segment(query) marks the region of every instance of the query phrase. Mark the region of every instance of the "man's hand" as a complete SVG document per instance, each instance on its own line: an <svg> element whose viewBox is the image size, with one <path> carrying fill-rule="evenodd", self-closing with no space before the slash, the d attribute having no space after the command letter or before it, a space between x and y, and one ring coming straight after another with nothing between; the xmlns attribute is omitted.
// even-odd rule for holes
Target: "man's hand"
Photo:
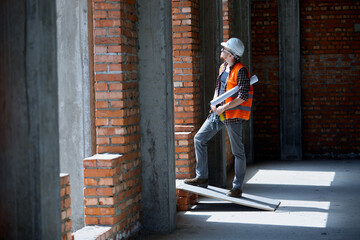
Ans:
<svg viewBox="0 0 360 240"><path fill-rule="evenodd" d="M215 111L213 110L216 114L220 116L225 110L225 107L223 106L219 106L218 108L214 107L215 109Z"/></svg>
<svg viewBox="0 0 360 240"><path fill-rule="evenodd" d="M215 112L216 114L216 107L211 105L210 104L212 112Z"/></svg>

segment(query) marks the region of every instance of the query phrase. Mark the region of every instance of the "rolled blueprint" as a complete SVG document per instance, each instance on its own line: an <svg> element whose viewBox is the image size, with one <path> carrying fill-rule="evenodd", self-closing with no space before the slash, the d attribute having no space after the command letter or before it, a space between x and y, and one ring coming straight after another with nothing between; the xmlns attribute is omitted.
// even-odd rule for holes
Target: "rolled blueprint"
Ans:
<svg viewBox="0 0 360 240"><path fill-rule="evenodd" d="M229 97L230 97L236 93L238 92L239 86L236 86L228 91L227 91L211 101L210 103L212 106L216 106L218 104L222 102ZM252 85L257 82L258 82L258 79L256 75L253 75L250 79L250 85Z"/></svg>

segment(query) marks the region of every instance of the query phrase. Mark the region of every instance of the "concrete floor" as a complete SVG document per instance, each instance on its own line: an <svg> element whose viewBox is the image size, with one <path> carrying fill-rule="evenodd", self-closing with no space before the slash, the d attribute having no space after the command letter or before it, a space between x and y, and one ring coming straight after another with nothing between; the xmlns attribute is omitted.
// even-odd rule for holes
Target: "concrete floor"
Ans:
<svg viewBox="0 0 360 240"><path fill-rule="evenodd" d="M262 211L212 199L199 197L199 204L194 206L190 211L177 213L177 230L170 234L152 234L144 231L139 239L159 240L174 239L214 239L218 240L225 239L253 239L257 240L286 239L323 239L340 240L360 239L360 160L321 160L317 161L285 162L271 162L252 165L247 167L246 184L243 192L260 196L281 200L281 205L276 212Z"/></svg>

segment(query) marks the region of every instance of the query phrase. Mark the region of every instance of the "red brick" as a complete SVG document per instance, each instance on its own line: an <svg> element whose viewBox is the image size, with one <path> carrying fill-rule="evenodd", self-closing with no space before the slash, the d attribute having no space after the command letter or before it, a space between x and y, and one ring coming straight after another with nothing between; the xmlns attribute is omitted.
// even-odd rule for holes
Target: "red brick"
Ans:
<svg viewBox="0 0 360 240"><path fill-rule="evenodd" d="M97 136L101 136L106 135L104 136L114 135L116 131L116 129L114 128L97 128L96 131Z"/></svg>
<svg viewBox="0 0 360 240"><path fill-rule="evenodd" d="M85 216L85 224L88 225L95 225L99 224L99 218L95 217L91 217Z"/></svg>
<svg viewBox="0 0 360 240"><path fill-rule="evenodd" d="M111 108L124 108L125 106L125 102L123 101L111 101L110 104ZM111 125L113 125L112 122ZM112 120L114 120L113 118ZM115 125L117 125L116 123Z"/></svg>
<svg viewBox="0 0 360 240"><path fill-rule="evenodd" d="M60 178L61 179L60 183L62 187L63 186L66 185L70 183L70 176L71 175L67 174Z"/></svg>
<svg viewBox="0 0 360 240"><path fill-rule="evenodd" d="M190 198L186 197L178 197L177 200L177 204L180 205L189 205L190 203Z"/></svg>
<svg viewBox="0 0 360 240"><path fill-rule="evenodd" d="M99 181L99 186L113 186L118 182L113 178L100 178Z"/></svg>
<svg viewBox="0 0 360 240"><path fill-rule="evenodd" d="M71 206L71 198L69 197L65 199L64 200L64 208L67 208Z"/></svg>
<svg viewBox="0 0 360 240"><path fill-rule="evenodd" d="M100 144L110 144L110 138L108 137L97 137L96 139L96 143L99 145ZM98 126L101 124L98 124L98 120L103 120L105 121L101 121L104 122L106 123L102 125L108 125L108 119L96 119L96 125Z"/></svg>
<svg viewBox="0 0 360 240"><path fill-rule="evenodd" d="M100 224L103 225L112 225L116 224L119 220L118 219L120 218L116 217L101 217L100 220Z"/></svg>
<svg viewBox="0 0 360 240"><path fill-rule="evenodd" d="M109 108L109 102L107 101L96 101L95 106L97 109L102 108Z"/></svg>
<svg viewBox="0 0 360 240"><path fill-rule="evenodd" d="M94 36L95 38L99 36L106 36L106 29L94 29ZM105 46L95 46L95 53L106 53L107 51L107 47Z"/></svg>
<svg viewBox="0 0 360 240"><path fill-rule="evenodd" d="M84 177L109 177L114 175L114 170L112 169L84 169Z"/></svg>
<svg viewBox="0 0 360 240"><path fill-rule="evenodd" d="M83 160L83 165L85 168L92 167L96 167L97 162L95 161L97 160Z"/></svg>
<svg viewBox="0 0 360 240"><path fill-rule="evenodd" d="M190 210L190 206L191 208L190 204L185 204L187 205L177 205L177 211L186 211Z"/></svg>
<svg viewBox="0 0 360 240"><path fill-rule="evenodd" d="M72 227L72 219L68 219L65 223L65 232L70 231Z"/></svg>
<svg viewBox="0 0 360 240"><path fill-rule="evenodd" d="M93 178L84 178L84 185L87 186L97 186L98 184L97 180Z"/></svg>
<svg viewBox="0 0 360 240"><path fill-rule="evenodd" d="M121 17L123 13L120 11L108 11L108 17L111 18L121 18Z"/></svg>
<svg viewBox="0 0 360 240"><path fill-rule="evenodd" d="M123 92L96 92L95 95L96 99L122 99L123 97Z"/></svg>
<svg viewBox="0 0 360 240"><path fill-rule="evenodd" d="M106 83L95 83L95 90L98 91L107 91L108 89L108 84Z"/></svg>
<svg viewBox="0 0 360 240"><path fill-rule="evenodd" d="M93 18L96 19L102 18L106 18L107 14L106 16L106 11L94 11L93 14Z"/></svg>
<svg viewBox="0 0 360 240"><path fill-rule="evenodd" d="M107 197L109 198L99 198L99 204L102 205L114 205L115 201L116 200L112 197Z"/></svg>
<svg viewBox="0 0 360 240"><path fill-rule="evenodd" d="M96 110L95 113L96 117L124 117L124 110Z"/></svg>
<svg viewBox="0 0 360 240"><path fill-rule="evenodd" d="M94 68L95 72L106 72L107 70L107 65L105 64L95 64Z"/></svg>
<svg viewBox="0 0 360 240"><path fill-rule="evenodd" d="M124 79L124 75L122 74L96 74L95 77L95 81L123 81Z"/></svg>
<svg viewBox="0 0 360 240"><path fill-rule="evenodd" d="M98 205L98 199L96 198L85 198L84 200L84 204L87 206L96 205Z"/></svg>
<svg viewBox="0 0 360 240"><path fill-rule="evenodd" d="M94 5L94 9L97 10L112 10L121 9L120 6L120 2L113 2L111 3L95 3Z"/></svg>
<svg viewBox="0 0 360 240"><path fill-rule="evenodd" d="M114 195L115 191L115 189L113 188L97 188L96 191L96 195L101 196L110 196Z"/></svg>
<svg viewBox="0 0 360 240"><path fill-rule="evenodd" d="M66 192L65 188L61 188L60 191L60 196L63 198L64 197Z"/></svg>
<svg viewBox="0 0 360 240"><path fill-rule="evenodd" d="M94 57L94 61L97 62L121 62L123 61L123 57L119 55L97 55Z"/></svg>
<svg viewBox="0 0 360 240"><path fill-rule="evenodd" d="M84 194L85 198L87 196L96 196L97 194L96 195L96 191L97 193L96 188L84 188Z"/></svg>

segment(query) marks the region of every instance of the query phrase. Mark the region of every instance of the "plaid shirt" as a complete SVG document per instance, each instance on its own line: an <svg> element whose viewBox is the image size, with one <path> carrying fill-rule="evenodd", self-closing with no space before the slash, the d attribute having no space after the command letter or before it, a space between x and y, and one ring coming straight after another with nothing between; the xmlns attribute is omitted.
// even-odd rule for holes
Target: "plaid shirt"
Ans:
<svg viewBox="0 0 360 240"><path fill-rule="evenodd" d="M250 80L248 76L248 72L246 68L244 67L239 70L239 71L237 75L237 83L239 87L238 93L237 97L243 99L245 102L248 98L248 93L250 89ZM222 74L225 71L227 64L225 61L224 66L222 71L219 75L216 82L216 87L215 91L217 91L218 95L221 87L221 83L220 78ZM241 121L244 119L237 118L234 118L230 119L225 119L224 124L227 125L236 123ZM236 63L231 67L230 68L230 72L231 72ZM228 86L225 86L225 90L226 88ZM223 101L222 106L224 103Z"/></svg>

